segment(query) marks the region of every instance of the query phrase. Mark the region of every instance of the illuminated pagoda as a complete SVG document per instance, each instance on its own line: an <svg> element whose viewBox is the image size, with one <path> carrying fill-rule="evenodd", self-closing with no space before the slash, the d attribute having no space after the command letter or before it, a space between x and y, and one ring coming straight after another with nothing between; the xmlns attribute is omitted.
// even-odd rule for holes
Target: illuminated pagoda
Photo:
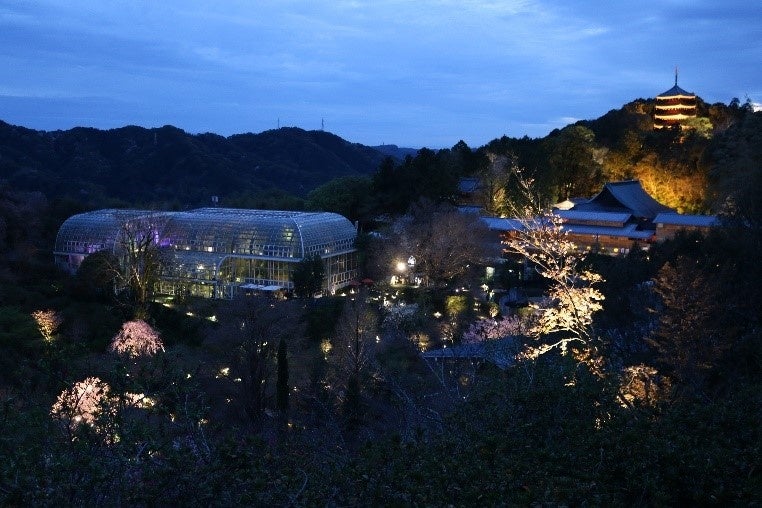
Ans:
<svg viewBox="0 0 762 508"><path fill-rule="evenodd" d="M697 117L697 97L694 93L688 92L679 87L677 83L678 79L678 73L676 68L675 75L675 85L665 92L657 96L654 115L654 129L672 128L678 126L682 126L686 119Z"/></svg>

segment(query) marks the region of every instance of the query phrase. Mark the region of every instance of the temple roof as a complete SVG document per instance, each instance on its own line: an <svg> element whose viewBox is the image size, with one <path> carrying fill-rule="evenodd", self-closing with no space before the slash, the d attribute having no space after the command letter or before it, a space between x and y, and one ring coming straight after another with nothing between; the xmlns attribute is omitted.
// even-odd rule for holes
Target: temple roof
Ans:
<svg viewBox="0 0 762 508"><path fill-rule="evenodd" d="M588 201L577 205L573 209L574 211L631 213L634 217L652 219L659 213L675 212L676 211L660 203L650 196L642 187L639 181L635 180L606 183L602 191Z"/></svg>
<svg viewBox="0 0 762 508"><path fill-rule="evenodd" d="M693 93L685 91L676 84L671 88L656 97L658 98L662 98L680 96L694 97L697 96Z"/></svg>
<svg viewBox="0 0 762 508"><path fill-rule="evenodd" d="M719 225L720 223L717 217L713 215L688 215L673 213L660 213L654 218L654 223L668 225L694 227L711 227Z"/></svg>
<svg viewBox="0 0 762 508"><path fill-rule="evenodd" d="M590 222L611 223L615 223L622 225L628 221L632 215L628 212L612 212L588 211L583 211L576 208L569 210L559 210L554 213L568 222Z"/></svg>

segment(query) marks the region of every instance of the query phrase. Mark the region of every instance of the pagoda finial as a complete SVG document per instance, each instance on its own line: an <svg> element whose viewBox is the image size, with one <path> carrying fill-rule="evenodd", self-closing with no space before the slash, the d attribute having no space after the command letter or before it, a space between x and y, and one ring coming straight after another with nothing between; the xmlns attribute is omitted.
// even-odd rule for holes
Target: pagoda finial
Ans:
<svg viewBox="0 0 762 508"><path fill-rule="evenodd" d="M677 86L678 82L678 68L676 65L675 70L675 86Z"/></svg>

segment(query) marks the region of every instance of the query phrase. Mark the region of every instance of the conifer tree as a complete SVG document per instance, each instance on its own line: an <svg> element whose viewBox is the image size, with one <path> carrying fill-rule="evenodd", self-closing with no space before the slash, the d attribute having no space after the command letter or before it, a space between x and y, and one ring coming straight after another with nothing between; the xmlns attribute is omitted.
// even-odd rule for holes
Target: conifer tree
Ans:
<svg viewBox="0 0 762 508"><path fill-rule="evenodd" d="M279 343L277 355L277 374L276 399L277 409L283 412L287 412L289 403L288 399L289 395L289 370L287 354L287 342L285 338L282 338Z"/></svg>

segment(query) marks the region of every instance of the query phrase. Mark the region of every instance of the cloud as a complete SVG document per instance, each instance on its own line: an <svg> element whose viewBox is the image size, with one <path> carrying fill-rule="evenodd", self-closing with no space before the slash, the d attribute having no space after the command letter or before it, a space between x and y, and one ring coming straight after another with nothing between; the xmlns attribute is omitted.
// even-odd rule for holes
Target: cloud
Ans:
<svg viewBox="0 0 762 508"><path fill-rule="evenodd" d="M16 3L0 6L0 93L5 94L3 119L32 127L50 126L53 116L66 128L65 116L95 125L142 122L161 125L176 122L190 132L215 130L223 134L274 126L281 115L295 124L317 125L321 116L352 141L382 141L406 145L450 146L462 138L477 146L503 134L541 136L575 118L594 118L635 98L653 96L671 87L673 66L680 65L680 84L711 101L728 101L733 96L758 98L762 72L754 63L762 60L761 5L757 2L672 1L631 3L585 2L572 4L559 0L444 0L312 1L279 0L210 2L198 0L123 3L40 0L33 3ZM76 108L89 108L91 113L79 114Z"/></svg>

